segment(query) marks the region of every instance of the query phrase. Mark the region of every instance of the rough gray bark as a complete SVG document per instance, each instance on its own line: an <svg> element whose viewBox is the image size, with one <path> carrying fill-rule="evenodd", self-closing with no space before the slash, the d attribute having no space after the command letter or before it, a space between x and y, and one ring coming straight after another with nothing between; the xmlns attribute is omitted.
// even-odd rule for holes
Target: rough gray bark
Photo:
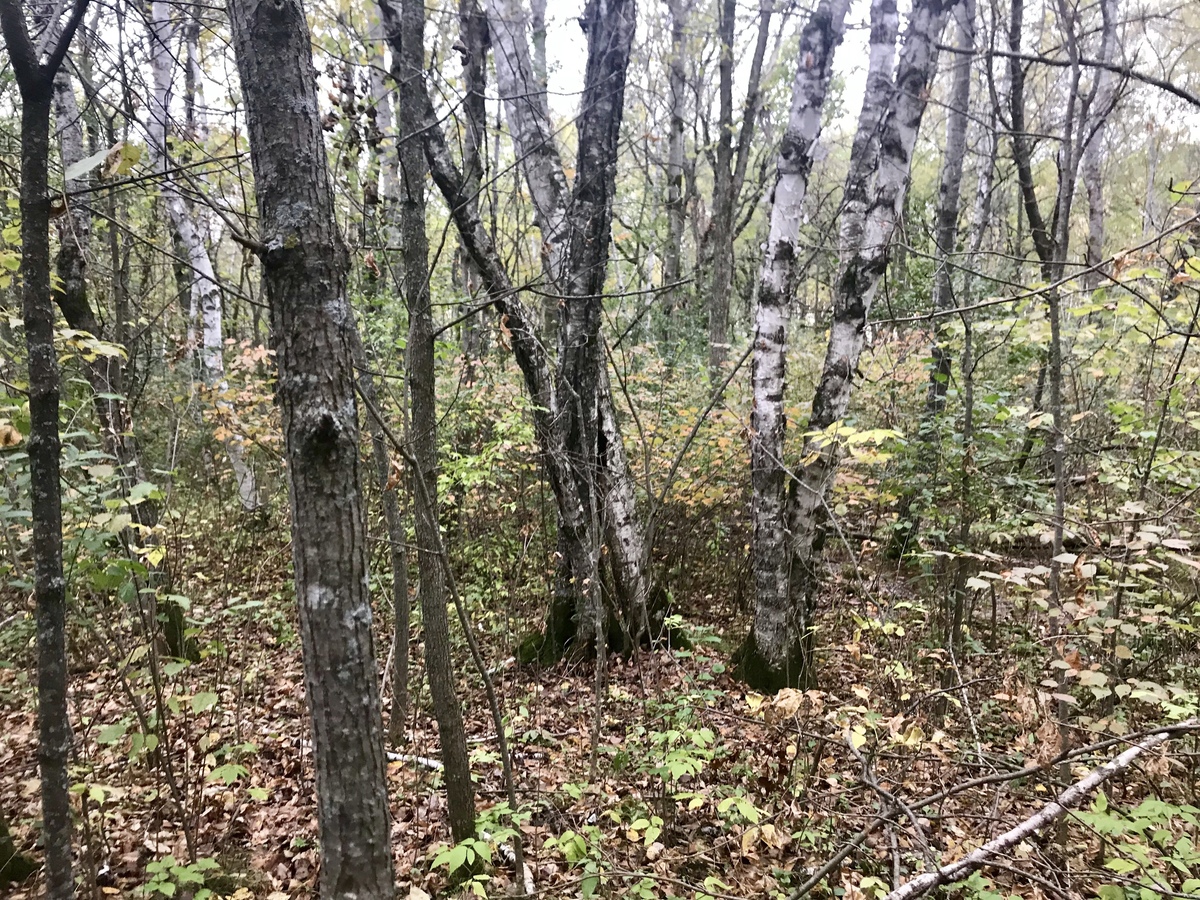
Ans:
<svg viewBox="0 0 1200 900"><path fill-rule="evenodd" d="M687 87L684 60L687 26L692 4L687 0L667 0L671 22L671 48L668 66L669 114L668 151L666 170L667 191L665 205L668 227L667 241L663 251L663 279L667 288L661 299L662 309L660 333L664 343L669 344L673 340L675 318L681 307L684 289L676 284L681 280L686 211L684 193L685 120Z"/></svg>
<svg viewBox="0 0 1200 900"><path fill-rule="evenodd" d="M744 179L750 144L753 138L761 77L768 41L773 3L764 3L760 11L757 37L747 84L747 94L738 145L734 147L733 94L734 47L736 24L736 0L720 0L718 28L720 55L718 70L719 95L718 138L714 162L714 183L711 220L708 238L712 262L711 276L708 286L709 352L710 379L715 385L721 381L721 370L728 355L730 296L733 289L735 210Z"/></svg>
<svg viewBox="0 0 1200 900"><path fill-rule="evenodd" d="M154 83L148 128L150 156L161 173L160 189L175 236L190 266L186 274L190 287L190 311L200 318L199 357L201 376L205 385L217 394L216 406L227 415L233 415L230 405L220 397L228 388L225 378L221 293L212 262L196 220L175 183L167 140L169 127L174 61L172 46L175 29L170 17L171 5L165 0L152 0L147 22L150 42L150 60ZM233 434L222 441L237 483L239 499L245 512L256 512L263 504L254 470L246 460L241 438Z"/></svg>
<svg viewBox="0 0 1200 900"><path fill-rule="evenodd" d="M21 215L23 320L28 353L30 430L28 442L36 619L39 753L47 896L52 900L70 900L74 894L71 845L72 830L68 766L72 740L67 701L66 587L63 569L60 473L60 378L54 342L54 308L51 298L49 223L51 207L48 185L51 116L55 78L89 2L76 0L67 22L43 58L30 36L19 1L0 0L0 25L21 98L21 145L19 210ZM59 25L54 19L45 26L52 35Z"/></svg>
<svg viewBox="0 0 1200 900"><path fill-rule="evenodd" d="M877 159L861 222L842 229L841 265L834 287L833 317L827 353L813 400L806 435L823 433L843 417L848 405L871 305L886 268L888 244L902 212L913 150L928 97L928 86L936 68L938 38L950 10L959 0L916 0L910 17L895 78L877 93L868 89L859 125L878 122ZM788 482L784 522L788 524L782 570L763 571L769 592L757 597L754 630L743 669L753 685L764 687L803 683L811 676L811 618L823 537L821 533L826 500L838 462L836 441L806 437L799 467ZM852 160L851 179L859 166ZM848 195L856 188L848 180Z"/></svg>
<svg viewBox="0 0 1200 900"><path fill-rule="evenodd" d="M1084 286L1093 290L1103 282L1104 273L1097 269L1103 258L1105 234L1105 209L1103 175L1106 151L1105 143L1106 121L1116 101L1117 84L1114 73L1105 69L1095 71L1089 101L1091 116L1095 122L1094 131L1087 139L1081 162L1081 174L1086 193L1088 209L1088 233L1085 261L1090 270L1083 277ZM1116 0L1102 0L1099 5L1102 19L1101 42L1098 58L1101 62L1112 63L1116 46Z"/></svg>
<svg viewBox="0 0 1200 900"><path fill-rule="evenodd" d="M352 352L355 340L353 313L346 297L349 256L336 225L305 12L298 0L231 0L229 7L234 49L244 96L259 218L264 290L271 314L278 371L277 394L284 431L292 513L293 561L303 649L307 702L311 716L322 858L320 897L389 900L394 896L381 710L368 589L368 562L359 471L359 435Z"/></svg>
<svg viewBox="0 0 1200 900"><path fill-rule="evenodd" d="M772 685L796 682L800 676L802 621L793 621L794 610L789 604L786 516L787 484L783 456L785 426L786 355L791 302L798 274L798 240L815 144L821 132L822 113L831 76L834 54L843 37L849 0L822 0L800 34L797 67L788 122L781 143L773 192L769 234L759 280L752 363L753 404L751 416L752 564L756 597L752 630L740 652L739 676L750 683L773 689Z"/></svg>
<svg viewBox="0 0 1200 900"><path fill-rule="evenodd" d="M423 483L414 492L418 568L420 573L419 597L423 615L426 667L439 734L451 832L456 843L475 835L474 794L461 707L456 691L454 666L451 653L445 575L436 548L441 547L437 501L438 448L433 316L429 286L428 245L425 223L425 181L428 169L421 144L407 137L419 130L423 109L414 85L424 81L424 6L422 0L401 0L397 26L388 32L394 51L392 73L398 88L397 120L400 132L399 234L404 255L402 291L409 312L409 332L406 353L406 372L411 412L410 442L416 466L410 477Z"/></svg>

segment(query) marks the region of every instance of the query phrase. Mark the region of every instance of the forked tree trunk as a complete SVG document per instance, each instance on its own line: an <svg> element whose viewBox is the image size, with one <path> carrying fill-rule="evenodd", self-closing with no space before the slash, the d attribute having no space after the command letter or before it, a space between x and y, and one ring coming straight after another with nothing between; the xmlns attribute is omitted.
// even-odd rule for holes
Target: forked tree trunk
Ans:
<svg viewBox="0 0 1200 900"><path fill-rule="evenodd" d="M787 505L787 477L784 464L786 357L791 300L799 274L798 241L814 148L821 132L822 115L831 76L834 54L843 37L849 0L822 0L801 32L789 117L779 153L765 257L760 271L752 362L753 406L751 415L752 561L756 602L752 629L740 653L738 675L749 683L766 687L798 680L802 661L799 636L804 630L804 622L794 622L788 602L786 509Z"/></svg>
<svg viewBox="0 0 1200 900"><path fill-rule="evenodd" d="M74 894L71 845L72 827L68 769L72 740L67 698L66 587L63 568L60 469L60 377L54 338L55 313L51 298L48 170L50 151L50 120L56 75L88 3L76 0L68 21L44 58L39 58L18 0L0 0L0 24L21 97L21 172L19 210L21 215L23 316L29 367L28 389L30 420L28 446L37 643L38 746L47 896L52 900L70 900ZM58 31L56 19L45 26Z"/></svg>
<svg viewBox="0 0 1200 900"><path fill-rule="evenodd" d="M927 101L929 83L936 68L938 38L954 0L917 0L910 17L895 80L879 93L868 91L863 106L880 105L880 111L864 111L859 122L879 122L877 167L861 222L841 231L850 242L842 247L842 260L834 291L834 307L828 350L813 400L806 434L823 433L843 417L848 406L870 308L886 267L888 243L902 212L912 153ZM813 602L818 576L826 498L838 463L836 442L807 436L795 477L786 483L781 473L778 484L787 484L787 499L782 521L787 522L786 549L782 554L784 568L767 583L774 589L757 597L754 631L742 668L755 687L774 688L806 682L812 675L811 647Z"/></svg>
<svg viewBox="0 0 1200 900"><path fill-rule="evenodd" d="M196 222L175 182L167 139L171 114L172 83L175 57L172 45L175 29L170 19L171 5L165 0L152 0L148 22L151 66L154 82L149 121L149 151L162 176L160 189L172 227L188 263L186 275L190 284L190 313L200 318L199 357L201 377L206 387L217 394L216 406L221 413L232 418L232 406L221 396L229 389L225 379L221 295L212 261ZM245 512L256 512L263 504L254 469L246 460L242 437L231 434L222 440L237 486L239 499Z"/></svg>
<svg viewBox="0 0 1200 900"><path fill-rule="evenodd" d="M402 290L409 312L409 331L406 355L406 373L411 409L410 443L417 468L410 476L424 485L414 491L417 552L420 576L419 595L423 616L426 666L441 747L451 832L456 843L475 836L474 794L461 707L456 691L447 608L445 576L437 548L441 547L437 501L438 458L434 331L428 268L428 244L425 222L425 181L428 170L421 144L408 138L419 131L423 107L413 86L424 81L424 5L422 0L400 0L398 29L388 35L394 49L392 75L398 87L397 119L400 137L399 234L404 255Z"/></svg>
<svg viewBox="0 0 1200 900"><path fill-rule="evenodd" d="M394 892L382 722L368 585L368 561L359 468L359 427L354 385L354 316L346 296L349 257L335 220L305 14L299 0L230 0L233 43L244 97L258 211L264 284L278 366L277 395L282 418L290 486L294 575L300 618L307 701L311 718L322 858L319 891L322 899L392 900Z"/></svg>
<svg viewBox="0 0 1200 900"><path fill-rule="evenodd" d="M618 528L622 545L609 555L616 583L629 593L615 599L629 622L644 621L649 588L645 540L636 508L636 493L625 455L602 447L600 422L613 407L599 332L615 184L616 158L626 75L634 27L633 0L589 0L582 17L589 49L578 131L577 173L570 191L554 139L544 93L537 88L524 27L524 15L517 0L488 0L489 22L497 69L497 81L542 240L543 269L560 323L558 372L543 384L541 365L550 366L543 350L517 355L532 395L553 396L553 412L539 438L558 506L558 521L564 561L577 593L576 625L596 614L603 535ZM460 230L482 228L478 215L463 208L462 179L448 159L438 160L437 136L426 136L435 179L446 196ZM497 298L496 259L486 264L475 255L485 246L477 234L463 237L493 298Z"/></svg>

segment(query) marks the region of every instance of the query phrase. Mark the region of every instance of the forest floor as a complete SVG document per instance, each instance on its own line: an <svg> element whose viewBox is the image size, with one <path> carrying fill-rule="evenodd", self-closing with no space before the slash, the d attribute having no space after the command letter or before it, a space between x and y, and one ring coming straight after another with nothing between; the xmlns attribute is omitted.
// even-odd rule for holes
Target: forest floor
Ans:
<svg viewBox="0 0 1200 900"><path fill-rule="evenodd" d="M982 785L927 807L915 802L977 777L1051 761L1060 747L1054 700L1038 683L1048 675L1044 624L1017 608L1002 605L1004 653L991 646L988 610L979 610L959 660L938 647L931 612L916 600L918 584L893 572L890 577L828 586L818 689L758 696L729 678L728 652L737 629L693 628L691 650L664 649L609 663L600 742L594 763L590 738L596 707L591 663L534 671L504 661L493 673L511 726L518 796L526 818L519 822L530 878L538 896L733 897L785 896L868 824L894 794L906 799L912 814L875 830L813 895L872 900L933 863L951 860L1030 815L1056 792L1056 769L1020 782ZM158 691L168 712L169 753L144 746L131 708L154 706L154 683L124 678L117 661L138 665L123 653L100 652L96 634L76 633L71 699L79 756L75 767L79 896L192 896L202 887L217 896L274 900L314 896L318 867L313 773L299 648L288 612L265 613L249 609L218 650L187 670L162 672ZM399 898L479 893L505 897L515 888L509 838L501 840L483 877L455 886L440 855L449 841L433 725L420 692L401 755L387 766ZM0 794L19 849L35 853L39 810L36 725L30 673L0 666ZM1055 840L1022 844L1011 863L970 888L979 898L1093 896L1099 883L1090 863L1103 860L1102 840L1076 821L1064 850ZM509 825L495 732L474 673L463 672L463 687L482 829L492 835ZM1151 790L1174 803L1197 805L1196 753L1185 767L1160 752L1107 789L1127 807ZM1070 781L1108 757L1103 753L1078 759ZM39 896L37 877L10 895L16 900ZM1076 746L1095 739L1080 731Z"/></svg>

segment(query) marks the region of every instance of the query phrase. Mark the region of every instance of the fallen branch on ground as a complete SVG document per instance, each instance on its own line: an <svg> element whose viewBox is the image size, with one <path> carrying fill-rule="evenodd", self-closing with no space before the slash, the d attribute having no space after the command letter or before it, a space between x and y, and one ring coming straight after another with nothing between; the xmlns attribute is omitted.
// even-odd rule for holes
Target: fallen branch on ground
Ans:
<svg viewBox="0 0 1200 900"><path fill-rule="evenodd" d="M1068 788L1055 800L1047 804L1037 813L1010 830L964 857L937 870L919 876L892 891L883 900L914 900L941 885L960 880L967 875L985 866L1040 829L1056 821L1077 805L1111 776L1125 769L1138 757L1180 734L1200 730L1200 719L1191 719L1178 725L1165 727L1148 736Z"/></svg>

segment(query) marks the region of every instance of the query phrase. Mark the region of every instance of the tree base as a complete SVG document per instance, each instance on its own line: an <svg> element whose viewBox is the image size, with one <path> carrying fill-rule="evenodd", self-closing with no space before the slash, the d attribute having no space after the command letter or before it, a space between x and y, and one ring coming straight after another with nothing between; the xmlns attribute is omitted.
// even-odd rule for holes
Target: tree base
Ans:
<svg viewBox="0 0 1200 900"><path fill-rule="evenodd" d="M734 656L734 677L759 692L773 694L784 688L805 688L811 686L812 668L802 640L796 641L782 664L773 663L761 653L752 631Z"/></svg>
<svg viewBox="0 0 1200 900"><path fill-rule="evenodd" d="M0 888L22 883L38 868L38 864L30 857L18 853L5 821L0 817Z"/></svg>

